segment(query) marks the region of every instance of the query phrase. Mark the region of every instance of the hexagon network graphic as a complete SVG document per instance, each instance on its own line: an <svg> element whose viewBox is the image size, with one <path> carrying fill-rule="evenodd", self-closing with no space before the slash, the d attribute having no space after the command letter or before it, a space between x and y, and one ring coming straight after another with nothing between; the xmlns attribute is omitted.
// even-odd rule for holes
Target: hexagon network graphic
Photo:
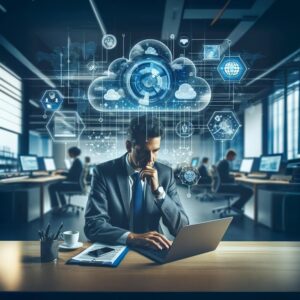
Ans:
<svg viewBox="0 0 300 300"><path fill-rule="evenodd" d="M54 111L59 110L63 102L63 97L61 93L57 90L46 90L41 98L41 100L40 101L44 109L45 110L50 111Z"/></svg>
<svg viewBox="0 0 300 300"><path fill-rule="evenodd" d="M203 110L209 103L211 99L211 89L206 80L196 75L196 68L193 62L187 58L181 57L173 60L170 49L160 41L149 39L138 43L130 50L129 59L123 58L119 58L113 61L108 68L107 75L96 78L90 85L88 91L88 99L93 108L99 111L133 111L137 110L142 111L151 111L155 110L166 111L180 111L184 110L199 111Z"/></svg>
<svg viewBox="0 0 300 300"><path fill-rule="evenodd" d="M232 140L236 134L240 126L241 126L238 120L235 115L232 111L215 111L208 122L207 126L215 141L216 140Z"/></svg>
<svg viewBox="0 0 300 300"><path fill-rule="evenodd" d="M220 75L224 81L239 82L243 79L247 70L247 68L244 62L240 56L224 56L218 66L217 69Z"/></svg>
<svg viewBox="0 0 300 300"><path fill-rule="evenodd" d="M74 142L78 140L83 131L85 127L84 123L76 111L55 111L49 120L46 126L48 132L54 142Z"/></svg>

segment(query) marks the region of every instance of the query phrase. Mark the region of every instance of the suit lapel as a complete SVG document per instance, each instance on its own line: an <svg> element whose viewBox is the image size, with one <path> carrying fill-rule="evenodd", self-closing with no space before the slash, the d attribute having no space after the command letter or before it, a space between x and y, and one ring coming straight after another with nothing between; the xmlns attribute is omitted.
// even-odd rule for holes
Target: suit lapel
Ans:
<svg viewBox="0 0 300 300"><path fill-rule="evenodd" d="M129 196L130 198L129 185L128 176L126 170L125 162L126 154L119 159L117 166L117 172L116 176L122 204L123 208L126 213L127 218L129 219L130 213L130 207L129 205L130 201Z"/></svg>

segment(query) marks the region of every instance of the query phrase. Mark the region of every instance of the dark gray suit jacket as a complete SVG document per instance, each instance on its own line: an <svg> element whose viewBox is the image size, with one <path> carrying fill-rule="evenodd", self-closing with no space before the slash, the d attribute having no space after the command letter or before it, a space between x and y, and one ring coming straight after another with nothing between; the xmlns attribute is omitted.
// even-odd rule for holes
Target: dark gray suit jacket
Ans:
<svg viewBox="0 0 300 300"><path fill-rule="evenodd" d="M130 211L130 199L129 182L126 167L126 154L120 158L103 163L95 167L91 185L91 189L87 204L85 215L85 225L84 230L88 240L114 244L125 233L129 231ZM159 221L161 217L164 224L169 230L171 234L175 236L182 227L189 224L188 218L182 206L176 190L176 185L172 169L169 167L156 162L154 166L158 172L159 182L166 192L166 196L161 205L157 204L151 191L151 187L146 183L144 207L145 216L143 224L144 232L153 231L161 231Z"/></svg>

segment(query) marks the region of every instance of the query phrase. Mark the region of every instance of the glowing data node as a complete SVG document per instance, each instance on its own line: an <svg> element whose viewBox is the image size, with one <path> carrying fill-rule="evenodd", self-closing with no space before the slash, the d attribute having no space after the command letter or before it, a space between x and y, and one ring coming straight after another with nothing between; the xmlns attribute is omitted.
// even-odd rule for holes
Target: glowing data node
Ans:
<svg viewBox="0 0 300 300"><path fill-rule="evenodd" d="M235 115L232 111L217 111L215 112L214 112L209 121L207 125L208 128L210 132L214 139L215 140L232 140L236 134L240 126L241 126L238 120Z"/></svg>

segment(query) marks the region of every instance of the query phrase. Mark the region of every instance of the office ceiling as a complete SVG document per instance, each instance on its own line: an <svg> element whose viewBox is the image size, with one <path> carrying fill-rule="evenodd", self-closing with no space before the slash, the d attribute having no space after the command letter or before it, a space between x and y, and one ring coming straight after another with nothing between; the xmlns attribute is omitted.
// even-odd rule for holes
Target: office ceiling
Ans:
<svg viewBox="0 0 300 300"><path fill-rule="evenodd" d="M230 53L241 55L249 68L246 79L235 87L234 104L236 110L269 87L273 80L272 75L247 87L247 83L261 74L299 48L300 23L298 13L297 1L289 0L185 0L154 0L150 1L132 0L98 0L94 1L108 33L112 33L117 37L119 45L111 51L103 51L101 44L102 34L88 0L75 1L65 0L54 0L50 1L40 0L0 0L0 33L65 94L70 95L64 105L68 109L76 109L88 117L88 126L96 127L100 114L94 111L84 99L78 101L92 80L84 67L93 58L100 61L104 61L101 72L106 68L109 62L119 57L127 56L131 47L137 42L148 37L161 40L170 46L169 33L175 33L177 38L184 34L194 39L225 39L229 38L233 41ZM62 86L58 74L59 54L67 49L68 39L75 48L70 57L78 64L78 74L72 74L74 82L70 78L72 91L68 91L67 81ZM16 69L19 69L25 80L27 101L32 100L38 103L41 96L47 85L26 69L22 68L20 63L16 63ZM42 118L43 110L30 104L30 128L44 133L47 120ZM228 88L224 86L221 80L215 82L213 89L213 100L220 105L228 100ZM117 122L126 122L128 118L125 113L122 118L116 118L114 114L106 114L104 119L108 127ZM205 122L215 108L210 106L203 112L193 117ZM200 45L186 51L187 57L202 50ZM183 51L180 47L174 46L174 56L180 56ZM162 114L165 120L174 119L174 115ZM122 34L124 34L124 54L122 44ZM4 58L10 60L10 56Z"/></svg>

